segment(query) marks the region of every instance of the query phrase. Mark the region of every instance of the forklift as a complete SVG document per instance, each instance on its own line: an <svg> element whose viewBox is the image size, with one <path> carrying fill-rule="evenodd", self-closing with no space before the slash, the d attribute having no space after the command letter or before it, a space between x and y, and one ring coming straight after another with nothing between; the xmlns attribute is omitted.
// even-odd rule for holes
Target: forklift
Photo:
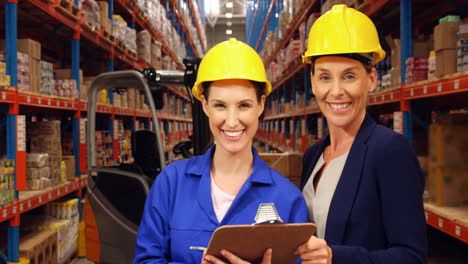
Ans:
<svg viewBox="0 0 468 264"><path fill-rule="evenodd" d="M176 154L183 154L184 158L189 158L193 155L187 150L193 147L193 154L198 155L203 154L211 140L207 118L202 109L201 103L193 99L191 88L195 82L200 59L184 59L185 71L158 70L152 69L115 71L100 74L91 84L88 92L87 127L86 139L87 145L87 167L88 171L87 204L85 208L85 216L88 228L92 231L86 231L86 247L88 252L87 258L97 263L131 263L133 259L136 237L146 198L153 182L159 173L166 165L165 154L163 149L157 111L163 108L163 86L184 85L192 106L193 134L190 141L183 141L176 145L172 151ZM136 88L144 93L153 120L151 130L142 130L134 131L131 136L131 145L134 162L130 164L121 164L114 166L96 166L96 113L98 92L105 89L120 93L124 92L129 88Z"/></svg>

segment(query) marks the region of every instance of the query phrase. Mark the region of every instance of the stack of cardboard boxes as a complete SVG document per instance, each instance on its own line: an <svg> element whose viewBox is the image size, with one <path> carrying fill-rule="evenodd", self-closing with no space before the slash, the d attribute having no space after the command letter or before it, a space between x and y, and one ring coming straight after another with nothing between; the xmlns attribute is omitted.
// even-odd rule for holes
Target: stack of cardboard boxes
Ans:
<svg viewBox="0 0 468 264"><path fill-rule="evenodd" d="M390 78L390 87L392 88L396 86L399 86L401 82L401 43L400 39L395 39L388 35L385 38L388 45L391 49L390 55L391 63L391 69L389 70Z"/></svg>
<svg viewBox="0 0 468 264"><path fill-rule="evenodd" d="M109 17L108 12L108 3L105 1L97 1L97 3L99 7L99 12L100 24L101 30L102 30L108 33L111 33L112 29L112 23Z"/></svg>
<svg viewBox="0 0 468 264"><path fill-rule="evenodd" d="M28 153L27 156L26 166L27 188L29 190L41 190L51 186L50 170L49 163L50 158L48 153Z"/></svg>
<svg viewBox="0 0 468 264"><path fill-rule="evenodd" d="M33 122L28 124L27 130L28 136L31 140L31 152L38 153L48 153L49 157L50 177L52 187L62 182L60 168L62 159L61 140L61 136L60 121L56 120L52 121Z"/></svg>
<svg viewBox="0 0 468 264"><path fill-rule="evenodd" d="M429 141L428 176L426 188L433 202L440 206L451 206L462 205L468 203L468 125L446 124L431 124L429 134Z"/></svg>
<svg viewBox="0 0 468 264"><path fill-rule="evenodd" d="M288 179L299 188L301 184L302 162L302 154L298 153L294 153L290 152L291 153L259 153L260 158L268 165L272 168L277 171Z"/></svg>
<svg viewBox="0 0 468 264"><path fill-rule="evenodd" d="M457 37L456 37L460 23L456 22L444 22L437 25L434 29L434 49L436 53L436 77L441 77L457 72Z"/></svg>
<svg viewBox="0 0 468 264"><path fill-rule="evenodd" d="M148 58L151 58L151 47L152 49L151 37L150 33L146 30L141 30L143 31L138 32L136 42L137 40L137 56L138 60L142 60L150 62Z"/></svg>

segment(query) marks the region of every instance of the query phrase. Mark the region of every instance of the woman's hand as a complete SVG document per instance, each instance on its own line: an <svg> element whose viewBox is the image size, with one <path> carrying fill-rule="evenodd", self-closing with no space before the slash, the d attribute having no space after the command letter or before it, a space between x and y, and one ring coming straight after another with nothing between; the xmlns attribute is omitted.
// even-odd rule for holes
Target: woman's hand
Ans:
<svg viewBox="0 0 468 264"><path fill-rule="evenodd" d="M312 236L307 242L297 248L296 253L298 255L302 258L302 264L332 264L332 250L327 244L325 240Z"/></svg>
<svg viewBox="0 0 468 264"><path fill-rule="evenodd" d="M226 250L221 250L221 254L224 258L228 260L228 263L233 264L250 264L250 263L243 260L238 257L230 252ZM202 264L228 264L215 257L210 255L206 255L203 259ZM271 264L272 256L272 249L267 249L264 254L261 264Z"/></svg>

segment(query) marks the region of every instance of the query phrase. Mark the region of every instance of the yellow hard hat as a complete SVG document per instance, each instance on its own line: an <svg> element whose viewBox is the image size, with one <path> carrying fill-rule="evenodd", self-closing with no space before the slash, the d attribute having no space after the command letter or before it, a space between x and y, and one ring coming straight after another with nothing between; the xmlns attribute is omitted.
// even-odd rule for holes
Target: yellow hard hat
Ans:
<svg viewBox="0 0 468 264"><path fill-rule="evenodd" d="M202 83L207 82L229 79L242 79L265 83L265 95L269 95L272 90L271 84L267 79L264 65L260 57L255 50L246 44L233 38L229 39L229 40L219 43L209 50L202 60L199 67L196 82L192 89L193 96L201 101L201 96L203 92Z"/></svg>
<svg viewBox="0 0 468 264"><path fill-rule="evenodd" d="M374 24L368 16L354 9L341 4L342 5L335 5L327 12L316 20L309 33L307 50L302 57L303 63L311 63L311 57L324 55L343 54L358 54L373 53L373 63L377 63L385 58L385 52L382 48L379 42L379 38Z"/></svg>

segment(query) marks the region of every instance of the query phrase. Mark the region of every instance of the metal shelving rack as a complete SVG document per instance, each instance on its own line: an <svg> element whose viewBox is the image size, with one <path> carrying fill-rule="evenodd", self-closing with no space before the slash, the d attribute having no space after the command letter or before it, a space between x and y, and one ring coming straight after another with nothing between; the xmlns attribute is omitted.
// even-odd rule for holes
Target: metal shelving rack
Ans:
<svg viewBox="0 0 468 264"><path fill-rule="evenodd" d="M141 69L152 66L146 61L138 61L135 54L118 46L105 32L98 30L90 30L80 13L67 13L59 10L63 0L46 1L42 0L26 0L19 3L15 0L4 0L0 7L5 9L6 72L11 78L10 87L0 87L0 105L5 106L7 110L6 117L7 136L6 140L7 154L7 159L15 160L15 201L11 204L0 208L0 222L9 221L8 234L8 250L7 254L0 253L0 261L15 263L19 262L19 231L21 214L61 197L73 193L79 197L87 182L87 177L81 175L86 172L85 118L87 109L87 103L79 99L71 99L18 91L17 66L17 49L18 27L18 11L19 5L25 5L39 11L43 18L53 20L59 25L57 29L63 27L72 32L70 36L72 77L76 82L79 91L80 49L81 39L85 39L93 48L97 48L107 55L107 71L115 71L116 61L126 69ZM20 127L26 120L20 116L23 106L41 111L41 109L72 112L73 152L76 158L76 181L67 183L40 191L32 191L22 192L26 187L26 150L17 144L17 139ZM192 15L201 11L199 2L195 4L194 0L160 0L166 7L166 16L172 20L172 24L186 44L187 56L202 56L206 49L206 37L201 25L193 18L192 23L197 27L198 36L191 36L184 22L178 13L178 6L181 1L185 1L190 6ZM130 27L137 27L148 30L153 40L162 42L162 52L170 57L176 64L178 69L182 69L181 60L166 43L165 38L159 30L152 27L147 18L137 6L133 0L107 0L109 8L108 12L110 20L115 6L129 11L131 18ZM142 120L148 128L151 118L149 111L122 108L113 105L112 93L109 94L110 105L97 105L97 113L109 116L109 129L111 136L114 122L120 118L129 118L132 123L131 127L135 130L135 123ZM159 121L179 122L183 124L191 123L191 119L160 112L158 115ZM188 97L175 89L168 87L166 91L187 102L191 101ZM201 43L202 53L197 52L194 44L197 40ZM73 4L77 11L78 0L65 0L69 4ZM170 152L175 144L165 147L166 152ZM193 131L184 131L183 136L188 137ZM195 11L195 5L200 9Z"/></svg>
<svg viewBox="0 0 468 264"><path fill-rule="evenodd" d="M402 120L403 134L411 140L413 136L412 128L413 116L411 109L412 102L425 98L441 98L447 95L459 95L467 98L468 92L468 73L458 73L439 79L414 83L405 84L405 62L407 58L412 56L412 2L408 0L399 1L400 14L401 50L401 81L402 85L393 89L370 94L368 102L370 107L389 105L396 105L396 111L402 111ZM296 150L294 139L290 134L290 123L285 121L292 120L294 133L301 133L297 128L298 121L304 121L305 126L309 127L311 119L317 119L316 126L319 135L324 135L326 130L326 124L320 114L320 109L316 106L309 106L308 100L312 97L307 65L302 64L301 59L297 58L273 84L273 90L270 100L276 100L275 96L282 94L282 90L289 88L295 91L297 84L297 80L303 79L306 100L304 108L291 110L277 114L267 114L263 122L282 121L285 127L280 127L278 131L259 129L256 140L279 152L297 151L304 152L309 145L303 134L300 138L302 147ZM466 207L440 207L426 202L425 207L426 219L428 224L466 243L468 242L468 226L466 216ZM265 3L273 5L275 1L267 1L257 0L252 2L254 7L247 8L247 26L246 36L247 42L259 52L263 49L263 45L258 45L255 36L259 36L269 26L268 15L269 10ZM307 1L287 26L287 29L269 57L264 60L266 66L270 65L278 55L280 50L284 48L297 34L299 28L313 10L319 11L321 5L324 1ZM380 1L364 1L369 5L362 11L371 17L380 10L393 3L389 0ZM455 8L447 4L441 4L442 8L437 12L445 12ZM290 139L292 143L288 146L285 139ZM431 10L432 17L438 14ZM282 102L278 98L278 103Z"/></svg>

